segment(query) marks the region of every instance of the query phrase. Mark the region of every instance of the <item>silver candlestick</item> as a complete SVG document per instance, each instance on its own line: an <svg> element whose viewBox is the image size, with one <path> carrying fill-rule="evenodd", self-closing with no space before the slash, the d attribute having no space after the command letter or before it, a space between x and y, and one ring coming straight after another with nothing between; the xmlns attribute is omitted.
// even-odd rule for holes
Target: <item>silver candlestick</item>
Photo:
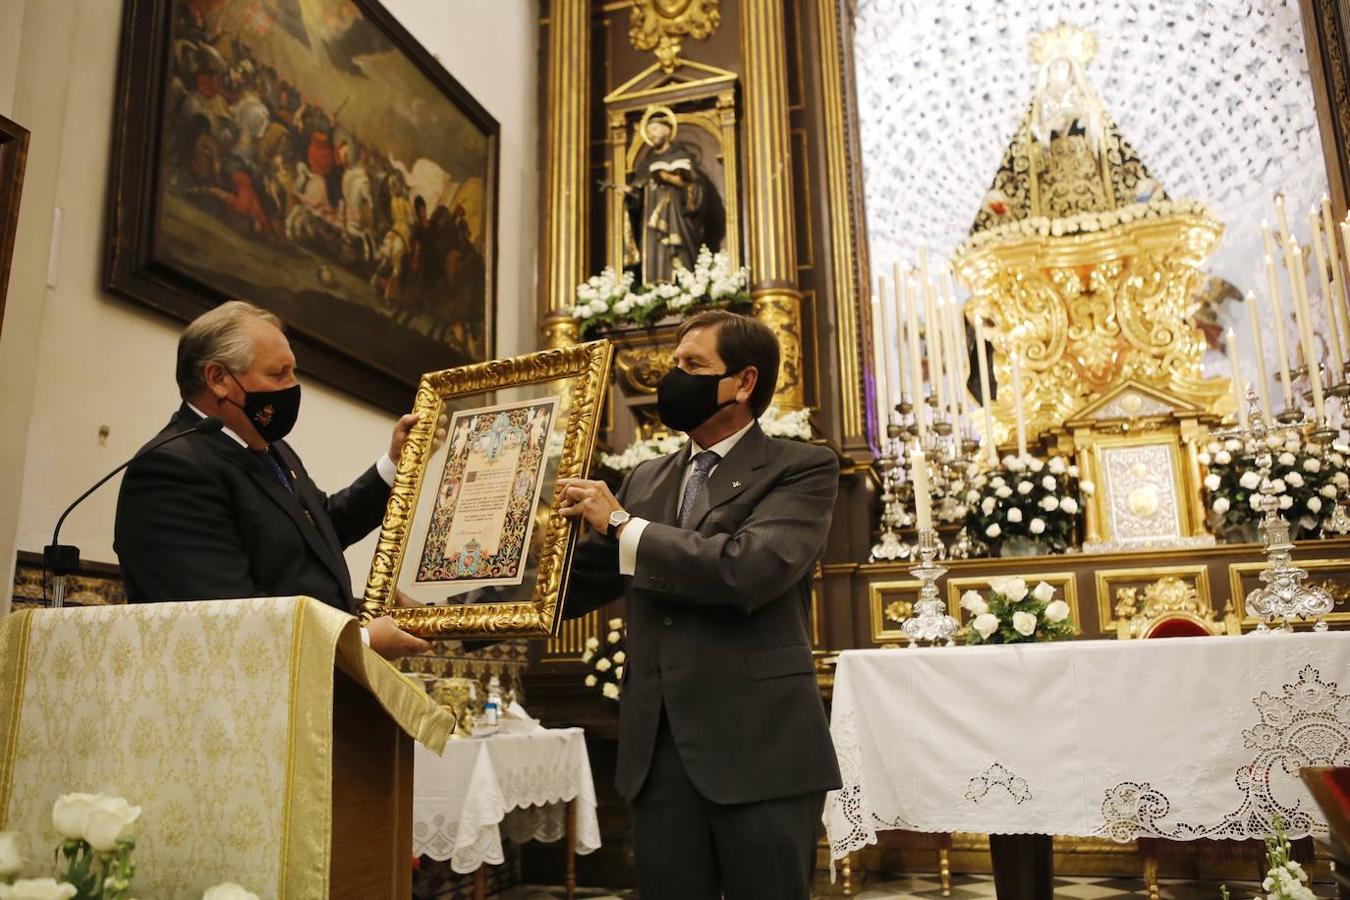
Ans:
<svg viewBox="0 0 1350 900"><path fill-rule="evenodd" d="M1255 459L1260 479L1261 509L1265 512L1260 528L1267 564L1258 576L1263 585L1247 594L1245 605L1247 614L1260 620L1254 634L1273 634L1270 623L1280 622L1279 631L1291 632L1294 619L1313 619L1316 631L1328 630L1324 618L1334 607L1333 597L1322 587L1304 585L1309 573L1293 563L1291 553L1295 546L1290 535L1290 524L1280 513L1280 504L1270 477L1275 457L1267 437L1271 435L1312 426L1314 439L1323 437L1325 423L1307 419L1301 415L1281 415L1277 423L1268 423L1258 405L1256 392L1247 384L1248 426L1215 433L1220 438L1232 437L1248 442L1255 450Z"/></svg>
<svg viewBox="0 0 1350 900"><path fill-rule="evenodd" d="M935 529L920 529L918 535L917 554L919 561L908 570L921 581L918 597L912 608L913 614L902 623L901 628L913 645L923 643L950 646L954 645L954 637L959 628L959 622L946 612L946 605L940 598L937 583L938 579L949 570L934 560L941 545Z"/></svg>

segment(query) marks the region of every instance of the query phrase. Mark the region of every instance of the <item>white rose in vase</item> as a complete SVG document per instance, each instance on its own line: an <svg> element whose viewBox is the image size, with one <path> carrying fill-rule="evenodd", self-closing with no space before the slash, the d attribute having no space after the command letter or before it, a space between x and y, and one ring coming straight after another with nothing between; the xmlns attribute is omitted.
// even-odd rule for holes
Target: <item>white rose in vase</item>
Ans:
<svg viewBox="0 0 1350 900"><path fill-rule="evenodd" d="M65 840L84 840L85 823L97 799L96 795L87 793L70 793L58 797L53 806L52 817L53 826L58 835Z"/></svg>
<svg viewBox="0 0 1350 900"><path fill-rule="evenodd" d="M991 590L1003 596L1010 602L1015 603L1019 602L1027 596L1028 588L1024 579L1017 577L992 578L989 583Z"/></svg>
<svg viewBox="0 0 1350 900"><path fill-rule="evenodd" d="M1323 486L1319 491L1322 497L1334 500L1337 496L1337 488L1333 485L1329 484Z"/></svg>
<svg viewBox="0 0 1350 900"><path fill-rule="evenodd" d="M585 645L588 650L598 650L600 646L600 642L598 638L594 636L588 638Z"/></svg>
<svg viewBox="0 0 1350 900"><path fill-rule="evenodd" d="M1232 457L1230 452L1226 450L1219 450L1214 457L1214 463L1221 465L1229 465L1232 461Z"/></svg>
<svg viewBox="0 0 1350 900"><path fill-rule="evenodd" d="M1286 451L1280 454L1277 459L1280 465L1288 467L1294 465L1296 461L1295 455L1291 452Z"/></svg>
<svg viewBox="0 0 1350 900"><path fill-rule="evenodd" d="M993 523L986 528L985 533L988 538L997 538L1001 533L1001 528L997 523Z"/></svg>
<svg viewBox="0 0 1350 900"><path fill-rule="evenodd" d="M1307 508L1314 513L1319 512L1322 508L1323 505L1321 499L1316 496L1313 496L1307 499L1306 504Z"/></svg>
<svg viewBox="0 0 1350 900"><path fill-rule="evenodd" d="M69 900L77 895L76 887L66 882L58 882L51 878L41 878L39 879L20 879L9 885L0 884L0 900Z"/></svg>
<svg viewBox="0 0 1350 900"><path fill-rule="evenodd" d="M624 663L626 660L626 653L622 650L618 650L613 657L613 661L616 665Z"/></svg>
<svg viewBox="0 0 1350 900"><path fill-rule="evenodd" d="M1018 611L1013 613L1012 622L1012 626L1015 631L1025 637L1029 637L1034 633L1037 623L1037 618L1034 614L1022 611Z"/></svg>
<svg viewBox="0 0 1350 900"><path fill-rule="evenodd" d="M1212 508L1214 512L1221 515L1227 513L1230 508L1230 502L1227 498L1220 497L1213 501Z"/></svg>
<svg viewBox="0 0 1350 900"><path fill-rule="evenodd" d="M587 675L584 680L584 684L588 687L594 688L598 682L597 676L593 675Z"/></svg>
<svg viewBox="0 0 1350 900"><path fill-rule="evenodd" d="M620 695L620 689L617 683L611 682L607 682L602 688L602 695L606 698L613 700L617 700Z"/></svg>
<svg viewBox="0 0 1350 900"><path fill-rule="evenodd" d="M210 887L203 893L202 900L259 900L259 896L232 882L227 882Z"/></svg>
<svg viewBox="0 0 1350 900"><path fill-rule="evenodd" d="M1032 473L1040 473L1045 467L1045 463L1037 457L1032 457L1028 463L1028 467Z"/></svg>
<svg viewBox="0 0 1350 900"><path fill-rule="evenodd" d="M1288 485L1298 488L1303 487L1305 482L1303 477L1298 471L1291 471L1284 476L1284 482Z"/></svg>
<svg viewBox="0 0 1350 900"><path fill-rule="evenodd" d="M1006 499L1011 496L1012 492L1008 486L1004 485L996 488L996 496L1001 499Z"/></svg>
<svg viewBox="0 0 1350 900"><path fill-rule="evenodd" d="M1007 510L1007 520L1011 523L1017 524L1023 521L1023 514L1020 508L1014 507Z"/></svg>
<svg viewBox="0 0 1350 900"><path fill-rule="evenodd" d="M961 607L965 609L975 616L983 615L988 612L988 607L987 603L981 594L976 591L971 590L965 592L962 596L960 602Z"/></svg>
<svg viewBox="0 0 1350 900"><path fill-rule="evenodd" d="M1278 497L1279 507L1282 510L1287 510L1293 507L1293 498L1287 494Z"/></svg>
<svg viewBox="0 0 1350 900"><path fill-rule="evenodd" d="M131 806L124 798L103 796L99 795L96 799L93 807L89 812L85 825L85 839L95 851L105 853L115 851L118 841L131 836L132 827L143 811L140 806Z"/></svg>
<svg viewBox="0 0 1350 900"><path fill-rule="evenodd" d="M619 617L609 619L607 624L609 630L614 631L622 629L623 625L623 619Z"/></svg>
<svg viewBox="0 0 1350 900"><path fill-rule="evenodd" d="M1079 506L1076 500L1072 497L1065 497L1059 503L1059 508L1069 515L1075 515L1079 510ZM1090 492L1085 489L1085 494ZM1085 485L1089 483L1084 482Z"/></svg>
<svg viewBox="0 0 1350 900"><path fill-rule="evenodd" d="M595 664L595 669L600 672L603 673L609 670L613 664L608 658L600 658Z"/></svg>
<svg viewBox="0 0 1350 900"><path fill-rule="evenodd" d="M1034 485L1029 481L1023 481L1018 483L1017 490L1018 494L1022 495L1026 495L1032 492Z"/></svg>
<svg viewBox="0 0 1350 900"><path fill-rule="evenodd" d="M24 863L18 834L14 832L0 832L0 879L10 878L18 874Z"/></svg>
<svg viewBox="0 0 1350 900"><path fill-rule="evenodd" d="M1060 508L1061 503L1058 497L1052 495L1042 498L1039 504L1043 511L1052 512Z"/></svg>
<svg viewBox="0 0 1350 900"><path fill-rule="evenodd" d="M1255 490L1260 486L1261 480L1259 473L1255 471L1249 470L1242 474L1239 480L1240 486L1249 491Z"/></svg>
<svg viewBox="0 0 1350 900"><path fill-rule="evenodd" d="M1208 490L1213 491L1218 490L1221 485L1221 479L1218 474L1210 473L1204 478L1204 485Z"/></svg>
<svg viewBox="0 0 1350 900"><path fill-rule="evenodd" d="M1050 459L1048 466L1050 473L1057 475L1061 475L1065 473L1067 468L1065 463L1062 457L1056 456Z"/></svg>
<svg viewBox="0 0 1350 900"><path fill-rule="evenodd" d="M1057 482L1053 475L1045 475L1041 483L1043 488L1048 491L1056 490Z"/></svg>
<svg viewBox="0 0 1350 900"><path fill-rule="evenodd" d="M1038 583L1036 587L1032 592L1032 596L1041 603L1048 603L1054 598L1054 588L1044 581Z"/></svg>
<svg viewBox="0 0 1350 900"><path fill-rule="evenodd" d="M1069 605L1063 600L1054 600L1047 605L1044 614L1046 620L1051 623L1058 623L1063 621L1068 618L1070 611Z"/></svg>
<svg viewBox="0 0 1350 900"><path fill-rule="evenodd" d="M1045 532L1046 528L1046 524L1044 520L1040 518L1033 518L1029 524L1029 532L1034 535L1039 535Z"/></svg>
<svg viewBox="0 0 1350 900"><path fill-rule="evenodd" d="M1320 471L1321 467L1321 462L1316 458L1310 457L1303 462L1303 467L1307 472L1316 473Z"/></svg>
<svg viewBox="0 0 1350 900"><path fill-rule="evenodd" d="M1095 483L1090 480L1085 479L1080 481L1079 486L1081 492L1086 496L1092 496L1095 492Z"/></svg>
<svg viewBox="0 0 1350 900"><path fill-rule="evenodd" d="M623 638L619 631L610 631L607 636L608 643L613 644L617 643Z"/></svg>
<svg viewBox="0 0 1350 900"><path fill-rule="evenodd" d="M982 638L987 640L993 633L999 629L999 619L991 613L986 613L976 616L972 623L972 627Z"/></svg>
<svg viewBox="0 0 1350 900"><path fill-rule="evenodd" d="M996 507L997 503L996 499L991 497L986 497L981 503L981 509L984 515L990 515Z"/></svg>

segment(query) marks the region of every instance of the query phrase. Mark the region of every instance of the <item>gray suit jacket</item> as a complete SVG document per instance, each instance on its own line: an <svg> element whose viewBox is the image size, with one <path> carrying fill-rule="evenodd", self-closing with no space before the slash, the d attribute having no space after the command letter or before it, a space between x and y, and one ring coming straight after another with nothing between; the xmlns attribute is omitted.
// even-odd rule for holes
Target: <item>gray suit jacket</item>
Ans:
<svg viewBox="0 0 1350 900"><path fill-rule="evenodd" d="M617 541L592 533L577 546L563 614L572 618L625 595L628 635L620 714L620 741L616 780L621 795L634 799L645 781L663 706L684 765L701 794L716 803L745 803L838 788L841 780L814 674L808 627L812 571L825 545L838 486L838 463L832 452L819 446L767 438L755 424L719 464L689 528L674 525L688 448L636 468L616 496L626 510L651 522L641 535L634 576L619 576Z"/></svg>

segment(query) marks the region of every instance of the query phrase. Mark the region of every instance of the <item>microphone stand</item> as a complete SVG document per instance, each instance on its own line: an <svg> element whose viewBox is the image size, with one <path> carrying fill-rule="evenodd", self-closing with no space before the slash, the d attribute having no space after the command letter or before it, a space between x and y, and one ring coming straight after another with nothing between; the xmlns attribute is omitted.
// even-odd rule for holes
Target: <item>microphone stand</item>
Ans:
<svg viewBox="0 0 1350 900"><path fill-rule="evenodd" d="M80 552L77 546L60 544L59 535L65 520L74 509L101 486L141 457L177 439L196 433L214 433L223 427L222 419L214 416L209 416L200 420L192 427L168 436L147 446L107 474L79 496L63 511L54 528L52 542L43 549L44 570L51 573L52 590L50 608L63 608L69 577L77 572L80 562ZM46 580L44 574L44 594Z"/></svg>

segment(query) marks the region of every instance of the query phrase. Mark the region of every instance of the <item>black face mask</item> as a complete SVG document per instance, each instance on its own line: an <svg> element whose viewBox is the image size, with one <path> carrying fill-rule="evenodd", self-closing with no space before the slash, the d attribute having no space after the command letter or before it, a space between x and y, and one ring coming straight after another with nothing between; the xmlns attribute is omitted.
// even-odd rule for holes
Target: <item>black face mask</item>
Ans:
<svg viewBox="0 0 1350 900"><path fill-rule="evenodd" d="M245 394L244 404L235 403L227 397L224 401L232 403L241 409L262 438L270 444L283 439L292 429L298 418L302 388L298 383L288 388L274 391L247 391L232 373L228 373Z"/></svg>
<svg viewBox="0 0 1350 900"><path fill-rule="evenodd" d="M735 404L735 398L718 403L718 387L723 379L739 373L729 372L722 374L695 375L676 367L662 378L657 391L659 416L663 424L674 430L687 433L701 425L722 409Z"/></svg>

